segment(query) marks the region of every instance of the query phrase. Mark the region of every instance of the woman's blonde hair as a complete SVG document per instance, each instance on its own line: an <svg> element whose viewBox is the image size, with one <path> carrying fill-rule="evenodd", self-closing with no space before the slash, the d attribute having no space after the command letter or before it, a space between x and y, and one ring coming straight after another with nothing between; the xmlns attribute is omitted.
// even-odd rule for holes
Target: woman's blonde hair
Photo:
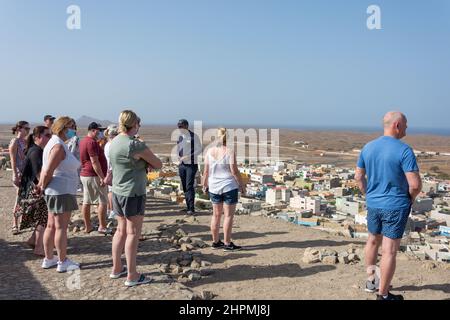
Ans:
<svg viewBox="0 0 450 320"><path fill-rule="evenodd" d="M136 114L136 113L130 110L126 110L122 111L119 117L119 131L123 133L126 133L133 128L136 124L136 123L140 123L140 119Z"/></svg>
<svg viewBox="0 0 450 320"><path fill-rule="evenodd" d="M226 146L227 142L227 129L225 128L219 128L217 131L217 135L216 140L218 145L221 145Z"/></svg>
<svg viewBox="0 0 450 320"><path fill-rule="evenodd" d="M59 118L55 120L51 128L53 134L60 136L62 132L63 133L65 129L69 128L70 126L74 121L73 119L67 116L62 116L64 117L59 117Z"/></svg>

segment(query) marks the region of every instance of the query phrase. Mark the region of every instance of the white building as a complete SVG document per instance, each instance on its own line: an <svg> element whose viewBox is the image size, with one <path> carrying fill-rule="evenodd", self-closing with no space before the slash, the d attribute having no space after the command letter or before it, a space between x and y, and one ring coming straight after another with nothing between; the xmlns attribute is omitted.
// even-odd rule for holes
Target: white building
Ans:
<svg viewBox="0 0 450 320"><path fill-rule="evenodd" d="M412 207L412 213L415 214L421 214L432 210L433 208L433 199L429 198L417 198L414 203Z"/></svg>
<svg viewBox="0 0 450 320"><path fill-rule="evenodd" d="M275 182L273 176L268 174L256 173L252 174L251 175L250 180L252 181L260 184L273 183Z"/></svg>
<svg viewBox="0 0 450 320"><path fill-rule="evenodd" d="M366 203L364 200L360 199L354 199L351 197L337 197L336 200L336 210L339 214L340 213L353 216L366 210Z"/></svg>
<svg viewBox="0 0 450 320"><path fill-rule="evenodd" d="M291 190L288 188L280 187L282 188L278 187L276 188L272 188L267 190L266 193L266 203L268 204L275 205L280 203L281 202L289 203L291 196Z"/></svg>
<svg viewBox="0 0 450 320"><path fill-rule="evenodd" d="M320 214L321 212L321 199L318 197L312 198L314 197L302 197L297 195L291 198L289 204L290 207L295 210L311 210L313 214Z"/></svg>

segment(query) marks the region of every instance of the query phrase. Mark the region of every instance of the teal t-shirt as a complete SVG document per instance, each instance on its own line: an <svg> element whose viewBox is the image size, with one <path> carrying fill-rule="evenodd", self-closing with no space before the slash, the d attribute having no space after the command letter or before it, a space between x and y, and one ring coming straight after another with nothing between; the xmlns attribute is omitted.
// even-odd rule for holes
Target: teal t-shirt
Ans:
<svg viewBox="0 0 450 320"><path fill-rule="evenodd" d="M395 210L397 209L408 208L411 204L408 182L405 173L419 171L415 155L411 147L397 139L389 136L383 136L368 143L363 149L358 160L357 166L366 170L367 178L367 188L366 199L368 208L389 209Z"/></svg>
<svg viewBox="0 0 450 320"><path fill-rule="evenodd" d="M142 152L146 147L145 143L126 135L121 134L112 140L109 151L110 160L113 176L113 181L112 192L120 196L131 197L141 196L146 194L147 177L146 170L147 163L143 159L136 160L133 156L137 153Z"/></svg>

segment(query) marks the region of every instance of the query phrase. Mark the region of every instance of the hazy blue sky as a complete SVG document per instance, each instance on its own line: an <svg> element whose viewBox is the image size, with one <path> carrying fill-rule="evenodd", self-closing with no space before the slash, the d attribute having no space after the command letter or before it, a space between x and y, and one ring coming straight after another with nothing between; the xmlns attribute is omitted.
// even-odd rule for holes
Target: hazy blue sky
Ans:
<svg viewBox="0 0 450 320"><path fill-rule="evenodd" d="M449 127L450 111L450 0L409 1L321 0L184 0L136 1L48 0L44 1L0 0L0 107L2 111L0 122L14 122L18 120L40 121L44 114L80 116L85 114L102 119L116 120L119 111L126 107L136 110L147 123L172 123L181 117L213 123L300 126L376 126L385 112L391 109L400 109L409 116L410 126L429 127ZM369 31L366 26L367 8L371 4L380 5L382 12L382 30ZM66 28L67 6L74 3L81 7L81 30L71 31Z"/></svg>

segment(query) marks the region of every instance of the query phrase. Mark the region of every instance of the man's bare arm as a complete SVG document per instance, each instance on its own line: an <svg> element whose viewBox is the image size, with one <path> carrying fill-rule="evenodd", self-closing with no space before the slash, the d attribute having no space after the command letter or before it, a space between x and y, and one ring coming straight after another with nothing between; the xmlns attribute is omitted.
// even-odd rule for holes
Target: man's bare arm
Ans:
<svg viewBox="0 0 450 320"><path fill-rule="evenodd" d="M409 191L410 197L412 202L414 202L416 198L420 193L422 189L422 183L421 178L419 172L409 172L405 173L408 183L409 187Z"/></svg>
<svg viewBox="0 0 450 320"><path fill-rule="evenodd" d="M366 173L365 169L357 167L355 173L355 179L361 192L365 195L367 190L367 184Z"/></svg>

